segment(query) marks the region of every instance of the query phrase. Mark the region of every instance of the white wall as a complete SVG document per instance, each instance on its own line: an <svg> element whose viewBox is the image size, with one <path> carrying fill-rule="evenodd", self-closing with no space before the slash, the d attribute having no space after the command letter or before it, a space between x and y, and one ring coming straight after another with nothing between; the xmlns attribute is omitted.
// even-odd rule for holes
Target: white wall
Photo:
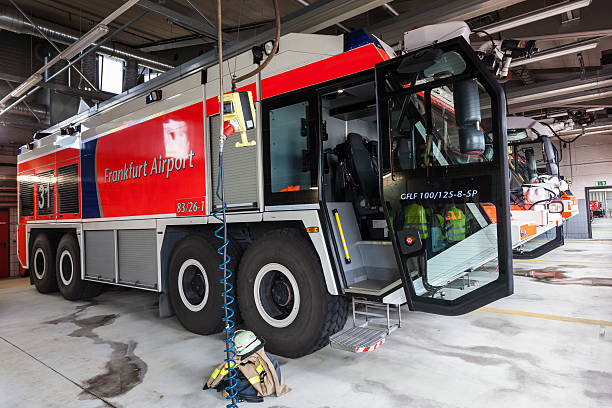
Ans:
<svg viewBox="0 0 612 408"><path fill-rule="evenodd" d="M568 144L565 148L559 146L559 141L554 141L555 146L559 149L562 159L560 166L560 174L571 181L570 189L574 195L581 199L585 198L585 187L589 187L596 186L598 180L607 180L607 185L612 186L612 132L609 134L585 135L572 144ZM567 136L563 139L569 139Z"/></svg>

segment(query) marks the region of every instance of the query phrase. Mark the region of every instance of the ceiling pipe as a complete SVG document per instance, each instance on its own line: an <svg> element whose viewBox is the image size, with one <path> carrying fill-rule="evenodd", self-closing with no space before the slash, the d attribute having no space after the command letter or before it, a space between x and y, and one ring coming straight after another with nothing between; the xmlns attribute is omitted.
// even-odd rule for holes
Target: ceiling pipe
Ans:
<svg viewBox="0 0 612 408"><path fill-rule="evenodd" d="M599 40L605 37L597 37L592 39L580 41L540 51L534 54L533 56L513 59L511 63L511 68L544 60L562 56L592 49L597 47Z"/></svg>
<svg viewBox="0 0 612 408"><path fill-rule="evenodd" d="M29 104L29 109L26 107L21 105L17 105L12 108L7 112L10 114L33 117L32 111L40 120L47 120L49 117L49 113L45 106L37 105L33 105Z"/></svg>
<svg viewBox="0 0 612 408"><path fill-rule="evenodd" d="M523 14L478 28L479 32L476 34L481 37L486 36L485 32L489 34L493 34L538 21L548 18L590 5L592 0L566 0L559 3Z"/></svg>
<svg viewBox="0 0 612 408"><path fill-rule="evenodd" d="M164 72L174 67L164 60L155 56L121 45L115 44L100 46L99 52L111 56L127 60L134 59L141 65ZM40 33L22 15L12 8L2 6L0 9L0 29L22 34L33 35L41 38ZM50 40L67 45L72 44L79 40L81 36L78 31L57 25L41 19L32 18L33 22Z"/></svg>

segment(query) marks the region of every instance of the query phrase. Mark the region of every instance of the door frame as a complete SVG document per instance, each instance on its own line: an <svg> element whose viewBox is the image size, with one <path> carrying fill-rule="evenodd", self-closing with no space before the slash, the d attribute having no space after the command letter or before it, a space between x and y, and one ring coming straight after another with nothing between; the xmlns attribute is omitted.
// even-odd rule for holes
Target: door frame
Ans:
<svg viewBox="0 0 612 408"><path fill-rule="evenodd" d="M585 187L585 200L587 219L588 239L592 239L592 228L591 224L592 220L590 209L590 197L589 193L593 190L612 190L612 186L591 186L589 187Z"/></svg>
<svg viewBox="0 0 612 408"><path fill-rule="evenodd" d="M7 264L6 262L7 277L11 277L10 268L11 252L10 231L10 208L0 208L0 213L2 212L6 212L7 216L7 249L6 247L7 255ZM0 267L1 269L1 264Z"/></svg>

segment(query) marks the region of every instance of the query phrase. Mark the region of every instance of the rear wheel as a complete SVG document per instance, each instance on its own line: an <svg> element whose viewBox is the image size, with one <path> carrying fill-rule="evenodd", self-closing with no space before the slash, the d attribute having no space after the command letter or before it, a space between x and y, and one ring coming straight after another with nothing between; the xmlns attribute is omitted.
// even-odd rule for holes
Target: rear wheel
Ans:
<svg viewBox="0 0 612 408"><path fill-rule="evenodd" d="M173 309L178 319L185 328L192 332L199 334L210 334L220 332L224 327L222 319L224 315L222 294L223 286L220 282L223 276L222 272L219 268L221 257L216 251L216 247L206 239L197 235L190 235L183 239L176 247L170 260L169 275L169 294ZM228 246L228 252L233 259L227 267L235 273L238 257ZM231 308L236 309L236 303Z"/></svg>
<svg viewBox="0 0 612 408"><path fill-rule="evenodd" d="M57 283L60 292L65 299L73 301L92 298L100 294L102 290L102 285L94 282L81 280L81 269L79 245L74 235L70 233L66 233L60 240L56 253L56 261Z"/></svg>
<svg viewBox="0 0 612 408"><path fill-rule="evenodd" d="M32 280L37 290L41 293L50 293L58 290L56 278L55 251L51 242L46 234L40 233L36 238L32 247L30 263L31 273Z"/></svg>
<svg viewBox="0 0 612 408"><path fill-rule="evenodd" d="M257 240L248 248L240 264L238 282L238 299L242 316L247 327L265 340L267 350L278 355L295 358L309 354L327 345L330 336L343 328L347 317L347 305L344 298L328 294L318 256L308 241L298 231L291 229L271 231Z"/></svg>

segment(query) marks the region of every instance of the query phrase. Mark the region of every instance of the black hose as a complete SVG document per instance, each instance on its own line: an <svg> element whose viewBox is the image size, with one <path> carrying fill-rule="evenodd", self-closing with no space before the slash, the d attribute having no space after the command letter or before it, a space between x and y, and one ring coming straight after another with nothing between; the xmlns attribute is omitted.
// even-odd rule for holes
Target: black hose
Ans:
<svg viewBox="0 0 612 408"><path fill-rule="evenodd" d="M548 202L552 201L554 198L555 197L543 200L541 200L537 201L531 205L528 209L529 210L530 210L536 205L541 203Z"/></svg>
<svg viewBox="0 0 612 408"><path fill-rule="evenodd" d="M493 49L496 49L497 47L497 46L491 34L483 30L474 30L471 32L476 33L482 33L486 35L488 37L491 42L493 46Z"/></svg>
<svg viewBox="0 0 612 408"><path fill-rule="evenodd" d="M555 137L559 140L564 143L568 143L569 144L573 143L577 140L582 136L583 136L583 133L580 134L574 138L570 140L565 140L560 137L557 133L548 123L542 122L540 123L542 123L548 127L552 132Z"/></svg>

